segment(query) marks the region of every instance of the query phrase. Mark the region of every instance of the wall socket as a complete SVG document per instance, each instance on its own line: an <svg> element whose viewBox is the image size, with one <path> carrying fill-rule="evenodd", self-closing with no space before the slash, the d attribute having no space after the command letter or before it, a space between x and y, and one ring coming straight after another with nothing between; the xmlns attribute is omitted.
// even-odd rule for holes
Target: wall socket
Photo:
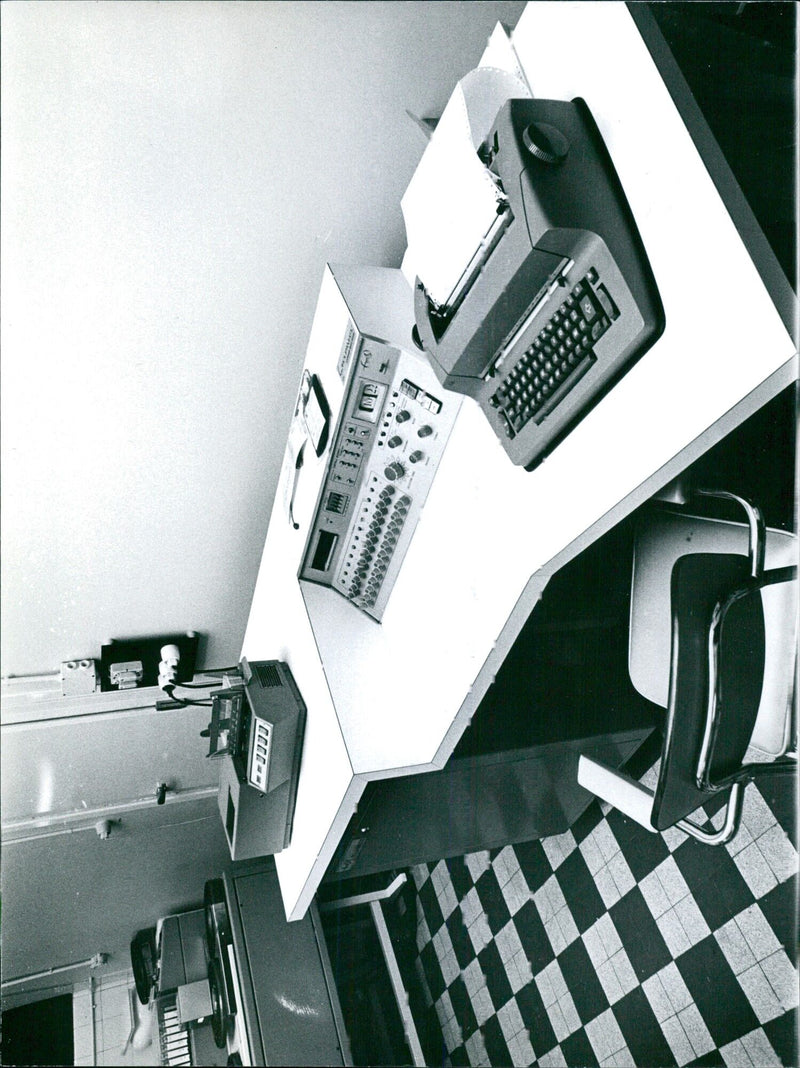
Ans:
<svg viewBox="0 0 800 1068"><path fill-rule="evenodd" d="M97 668L96 661L92 659L81 659L62 662L60 667L61 689L63 696L77 696L95 692L97 688Z"/></svg>
<svg viewBox="0 0 800 1068"><path fill-rule="evenodd" d="M122 690L134 688L140 684L143 677L143 663L139 660L130 661L115 663L110 666L110 681L112 686Z"/></svg>

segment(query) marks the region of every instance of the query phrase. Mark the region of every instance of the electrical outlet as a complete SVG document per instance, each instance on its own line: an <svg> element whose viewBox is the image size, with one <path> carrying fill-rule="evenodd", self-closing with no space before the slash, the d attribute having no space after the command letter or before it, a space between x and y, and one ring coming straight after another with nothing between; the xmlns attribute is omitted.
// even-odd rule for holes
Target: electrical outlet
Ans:
<svg viewBox="0 0 800 1068"><path fill-rule="evenodd" d="M143 665L141 661L130 661L126 662L112 664L110 668L110 680L112 685L120 689L124 689L135 688L141 682L143 675Z"/></svg>
<svg viewBox="0 0 800 1068"><path fill-rule="evenodd" d="M111 679L111 666L132 662L140 662L144 671L138 685L142 687L161 685L161 660L165 661L167 677L179 684L193 679L200 635L190 631L139 638L109 639L102 644L98 675L101 689L105 691L117 688Z"/></svg>
<svg viewBox="0 0 800 1068"><path fill-rule="evenodd" d="M63 696L77 696L94 692L97 687L97 664L92 658L62 662L60 666L61 690Z"/></svg>

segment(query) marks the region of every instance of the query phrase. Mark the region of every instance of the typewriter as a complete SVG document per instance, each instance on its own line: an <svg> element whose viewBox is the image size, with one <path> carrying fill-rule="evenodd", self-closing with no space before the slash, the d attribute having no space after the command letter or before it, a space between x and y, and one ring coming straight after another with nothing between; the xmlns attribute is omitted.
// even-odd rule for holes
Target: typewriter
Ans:
<svg viewBox="0 0 800 1068"><path fill-rule="evenodd" d="M478 153L498 189L498 212L492 228L445 304L437 304L416 278L414 341L425 351L442 386L475 398L513 462L532 471L664 331L664 314L654 278L632 214L602 138L586 103L512 98L501 109Z"/></svg>

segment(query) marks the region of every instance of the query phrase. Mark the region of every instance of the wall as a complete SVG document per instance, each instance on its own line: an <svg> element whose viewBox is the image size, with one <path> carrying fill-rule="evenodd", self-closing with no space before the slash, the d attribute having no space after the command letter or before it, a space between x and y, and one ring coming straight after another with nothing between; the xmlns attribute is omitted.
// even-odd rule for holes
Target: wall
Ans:
<svg viewBox="0 0 800 1068"><path fill-rule="evenodd" d="M108 953L111 959L97 976L129 967L129 943L137 930L154 925L158 918L202 905L205 880L221 875L231 861L214 797L193 802L173 803L125 813L107 840L101 840L92 827L39 839L4 842L2 871L3 901L3 981L92 958L97 953ZM37 989L56 985L56 979L31 983ZM69 982L77 982L89 969L68 974ZM20 993L26 988L20 984L13 993Z"/></svg>
<svg viewBox="0 0 800 1068"><path fill-rule="evenodd" d="M21 675L57 670L61 660L96 655L103 639L195 629L208 635L200 666L224 666L238 658L324 261L329 260L399 265L405 240L399 201L425 145L420 131L406 114L439 115L457 79L476 64L497 19L514 26L523 3L88 3L46 2L3 7L2 194L3 673Z"/></svg>
<svg viewBox="0 0 800 1068"><path fill-rule="evenodd" d="M229 861L216 802L218 767L206 757L208 742L199 736L209 721L208 707L154 709L160 693L155 687L65 699L43 679L9 681L2 686L3 722L0 731L2 839L3 981L84 960L102 951L112 955L109 966L116 969L128 959L127 947L135 930L202 897L204 879L219 875ZM42 998L40 979L4 989L3 994L22 994L31 987ZM111 838L102 842L96 835L95 824L111 819ZM164 806L156 805L156 785L162 781L170 787ZM58 975L70 982L80 970Z"/></svg>
<svg viewBox="0 0 800 1068"><path fill-rule="evenodd" d="M155 797L157 784L164 783L174 792L214 787L218 781L217 765L207 758L208 742L199 736L210 720L210 709L191 706L158 711L151 705L138 708L71 716L28 723L3 724L0 733L2 740L1 783L3 830L41 816L79 816L83 812ZM106 695L92 695L84 702L92 707L94 698Z"/></svg>

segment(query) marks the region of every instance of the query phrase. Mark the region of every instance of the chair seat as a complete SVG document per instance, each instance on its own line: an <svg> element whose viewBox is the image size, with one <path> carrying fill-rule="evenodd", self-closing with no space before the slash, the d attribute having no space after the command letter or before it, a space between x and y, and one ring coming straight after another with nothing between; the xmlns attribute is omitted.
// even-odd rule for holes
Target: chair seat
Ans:
<svg viewBox="0 0 800 1068"><path fill-rule="evenodd" d="M629 652L629 671L634 686L647 700L666 708L669 696L671 644L671 581L673 569L678 559L685 556L708 553L746 555L748 547L748 528L741 524L664 511L650 515L637 534L634 555ZM797 638L796 619L797 581L770 587L762 591L766 644L768 651L758 712L746 761L773 760L785 751L790 739L794 672ZM768 569L794 565L797 561L797 537L784 531L767 530L765 561Z"/></svg>

